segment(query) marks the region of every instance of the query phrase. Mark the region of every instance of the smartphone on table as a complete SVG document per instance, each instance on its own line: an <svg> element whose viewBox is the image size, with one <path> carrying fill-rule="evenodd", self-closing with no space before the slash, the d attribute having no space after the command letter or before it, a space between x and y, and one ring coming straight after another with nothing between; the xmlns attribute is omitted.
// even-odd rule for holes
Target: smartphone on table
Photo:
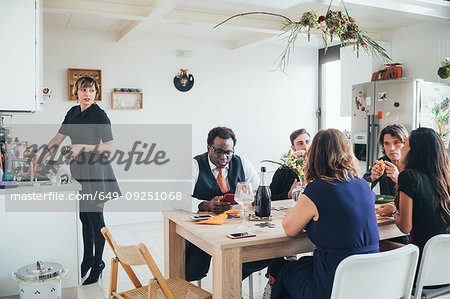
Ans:
<svg viewBox="0 0 450 299"><path fill-rule="evenodd" d="M191 216L190 219L195 220L205 220L214 216L210 215L193 215L195 216Z"/></svg>
<svg viewBox="0 0 450 299"><path fill-rule="evenodd" d="M240 233L236 233L228 234L227 237L231 239L245 238L250 237L254 237L257 235L251 232L242 232Z"/></svg>
<svg viewBox="0 0 450 299"><path fill-rule="evenodd" d="M225 194L221 201L224 202L228 202L232 205L235 205L236 203L234 199L234 194L226 193L228 194Z"/></svg>

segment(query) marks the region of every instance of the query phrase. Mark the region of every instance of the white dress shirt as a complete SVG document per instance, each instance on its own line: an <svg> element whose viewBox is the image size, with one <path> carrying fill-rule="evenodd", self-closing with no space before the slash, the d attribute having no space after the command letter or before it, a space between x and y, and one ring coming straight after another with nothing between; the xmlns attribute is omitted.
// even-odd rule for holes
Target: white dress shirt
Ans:
<svg viewBox="0 0 450 299"><path fill-rule="evenodd" d="M245 177L245 182L250 182L255 190L259 185L259 178L257 173L249 161L243 157L239 156L240 157ZM193 159L192 162L192 193L193 195L196 184L198 180L199 172L199 166L197 160ZM197 206L205 200L200 200L192 196L192 212L196 213L199 209ZM208 160L211 171L215 179L217 179L219 172L215 165L211 161L208 154ZM229 165L223 168L222 175L226 181L229 187L228 177L228 173Z"/></svg>

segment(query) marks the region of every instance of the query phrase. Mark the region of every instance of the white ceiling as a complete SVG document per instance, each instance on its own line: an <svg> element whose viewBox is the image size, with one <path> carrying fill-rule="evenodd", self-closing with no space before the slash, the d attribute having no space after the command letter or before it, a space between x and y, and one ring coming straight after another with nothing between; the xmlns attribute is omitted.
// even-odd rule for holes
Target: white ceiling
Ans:
<svg viewBox="0 0 450 299"><path fill-rule="evenodd" d="M264 15L256 15L236 18L213 30L213 26L235 14L246 12L261 11L281 14L297 21L303 12L313 10L320 15L326 13L329 0L44 0L44 25L71 29L85 29L104 32L111 32L117 35L117 42L139 38L150 34L228 41L233 49L267 40L276 40L283 26L281 18ZM354 17L361 28L367 31L375 39L383 32L426 21L441 22L445 26L450 26L450 1L444 0L346 0L345 4L350 16ZM320 40L317 36L309 45L304 38L298 42L311 46L320 44ZM332 8L343 10L342 1L334 0Z"/></svg>

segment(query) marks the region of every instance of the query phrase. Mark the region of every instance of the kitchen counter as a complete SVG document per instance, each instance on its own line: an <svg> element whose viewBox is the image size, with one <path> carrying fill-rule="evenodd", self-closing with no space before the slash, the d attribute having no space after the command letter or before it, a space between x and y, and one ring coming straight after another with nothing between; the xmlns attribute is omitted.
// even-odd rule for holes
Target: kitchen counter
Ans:
<svg viewBox="0 0 450 299"><path fill-rule="evenodd" d="M79 264L81 237L81 232L78 211L78 201L70 198L76 198L81 185L73 179L70 183L53 186L49 184L42 184L38 186L21 186L14 188L0 190L0 238L1 242L0 251L0 297L19 294L18 284L11 278L11 273L28 264L34 263L38 260L60 263L64 268L69 270L62 280L62 288L76 287L80 282L79 275ZM56 195L63 199L54 200Z"/></svg>
<svg viewBox="0 0 450 299"><path fill-rule="evenodd" d="M19 187L15 188L0 189L0 195L4 195L20 193L39 193L56 192L79 191L81 190L81 185L76 180L72 179L68 184L62 184L58 186L54 186L49 183L40 182L40 186L32 186L30 182L19 182Z"/></svg>

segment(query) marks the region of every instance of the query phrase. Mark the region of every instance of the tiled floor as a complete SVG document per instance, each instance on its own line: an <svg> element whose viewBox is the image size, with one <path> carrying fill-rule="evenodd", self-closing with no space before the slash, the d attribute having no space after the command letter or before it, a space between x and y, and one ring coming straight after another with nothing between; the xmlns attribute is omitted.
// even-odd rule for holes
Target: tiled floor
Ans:
<svg viewBox="0 0 450 299"><path fill-rule="evenodd" d="M109 228L113 236L119 244L133 244L144 243L149 249L158 266L163 273L164 269L163 221L152 222L133 224L110 226ZM107 263L102 277L97 284L86 286L79 286L77 290L77 299L102 299L107 297L109 285L110 269L110 261L113 256L112 250L106 243L103 260ZM253 274L254 294L254 298L262 298L263 290L267 283L267 279L264 277L265 269L260 273ZM122 268L119 265L118 291L131 289L133 286L126 275ZM150 272L146 266L133 267L136 274L142 283L147 283L152 276ZM210 270L208 276L202 280L202 288L211 292L212 290L212 281L211 277L212 271ZM249 293L248 278L243 283L243 298L249 298Z"/></svg>

